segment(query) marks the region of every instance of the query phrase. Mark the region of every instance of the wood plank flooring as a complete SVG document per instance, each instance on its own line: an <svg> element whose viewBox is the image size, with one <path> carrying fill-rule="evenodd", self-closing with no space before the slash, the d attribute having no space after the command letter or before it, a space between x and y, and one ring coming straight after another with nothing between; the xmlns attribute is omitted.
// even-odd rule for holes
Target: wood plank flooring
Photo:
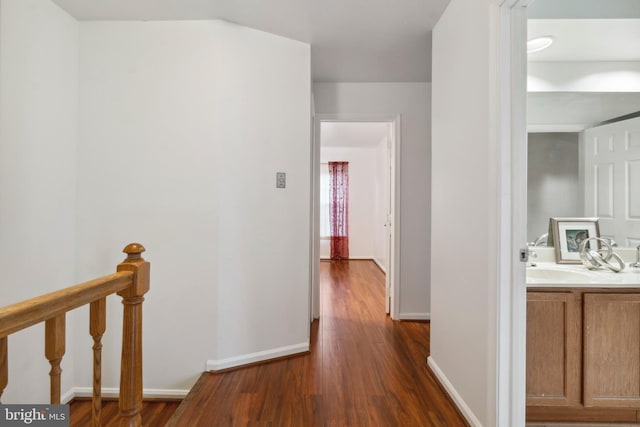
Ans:
<svg viewBox="0 0 640 427"><path fill-rule="evenodd" d="M384 312L384 276L372 261L321 262L321 318L311 325L311 351L307 354L217 374L205 372L166 425L175 427L220 426L354 426L370 427L468 426L425 364L429 349L429 323L392 321Z"/></svg>
<svg viewBox="0 0 640 427"><path fill-rule="evenodd" d="M144 401L141 413L143 426L148 427L160 427L164 426L180 404L180 401ZM92 404L90 399L76 399L70 403L70 427L87 427L91 425L91 418ZM118 404L117 400L104 400L102 407L102 413L103 427L118 427L120 422Z"/></svg>

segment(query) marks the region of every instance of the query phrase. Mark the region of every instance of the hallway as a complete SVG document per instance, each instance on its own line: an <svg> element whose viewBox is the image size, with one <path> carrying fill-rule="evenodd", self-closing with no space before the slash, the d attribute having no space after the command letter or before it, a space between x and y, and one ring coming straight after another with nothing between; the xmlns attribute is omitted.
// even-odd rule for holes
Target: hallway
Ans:
<svg viewBox="0 0 640 427"><path fill-rule="evenodd" d="M204 373L167 425L174 426L368 426L376 427L397 426L463 426L467 425L428 369L425 362L429 349L429 323L392 321L384 312L384 275L372 261L321 262L321 320L313 322L311 334L311 352L307 354L217 374Z"/></svg>

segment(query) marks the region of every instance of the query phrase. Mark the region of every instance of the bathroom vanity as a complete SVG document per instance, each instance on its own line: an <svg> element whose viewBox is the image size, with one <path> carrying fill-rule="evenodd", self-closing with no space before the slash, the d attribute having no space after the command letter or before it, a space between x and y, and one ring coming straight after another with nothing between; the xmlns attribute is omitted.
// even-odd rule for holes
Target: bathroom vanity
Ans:
<svg viewBox="0 0 640 427"><path fill-rule="evenodd" d="M640 422L640 269L627 269L620 273L600 270L590 271L580 265L562 266L550 263L542 263L527 269L527 368L526 373L527 421L586 422Z"/></svg>

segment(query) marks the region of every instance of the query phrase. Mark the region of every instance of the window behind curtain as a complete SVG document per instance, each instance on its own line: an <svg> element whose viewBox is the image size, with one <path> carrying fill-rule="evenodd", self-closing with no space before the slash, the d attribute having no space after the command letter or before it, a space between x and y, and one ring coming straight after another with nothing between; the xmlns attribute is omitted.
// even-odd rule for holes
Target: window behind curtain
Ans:
<svg viewBox="0 0 640 427"><path fill-rule="evenodd" d="M348 215L349 207L349 185L348 162L335 162L331 161L328 166L330 178L329 205L329 214L331 241L331 260L340 260L349 259Z"/></svg>

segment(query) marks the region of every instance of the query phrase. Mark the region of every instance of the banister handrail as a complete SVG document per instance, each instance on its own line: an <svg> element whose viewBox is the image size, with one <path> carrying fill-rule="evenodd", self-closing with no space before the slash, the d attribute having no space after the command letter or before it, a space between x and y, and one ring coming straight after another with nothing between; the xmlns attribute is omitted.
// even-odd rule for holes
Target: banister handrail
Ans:
<svg viewBox="0 0 640 427"><path fill-rule="evenodd" d="M129 271L121 271L73 286L0 308L0 338L27 328L41 322L80 307L101 298L118 292L132 285L133 281L133 273Z"/></svg>
<svg viewBox="0 0 640 427"><path fill-rule="evenodd" d="M61 374L60 363L65 352L65 317L67 312L85 305L90 305L90 333L93 338L94 361L92 426L101 426L101 340L106 324L106 297L116 293L122 297L123 309L123 325L119 407L120 407L120 426L141 426L142 386L142 304L145 294L149 289L149 278L150 264L140 256L145 250L143 246L137 243L132 243L123 248L128 257L116 267L118 272L83 283L0 308L0 398L8 382L7 340L9 335L45 321L45 355L51 365L51 404L60 403L60 380Z"/></svg>

